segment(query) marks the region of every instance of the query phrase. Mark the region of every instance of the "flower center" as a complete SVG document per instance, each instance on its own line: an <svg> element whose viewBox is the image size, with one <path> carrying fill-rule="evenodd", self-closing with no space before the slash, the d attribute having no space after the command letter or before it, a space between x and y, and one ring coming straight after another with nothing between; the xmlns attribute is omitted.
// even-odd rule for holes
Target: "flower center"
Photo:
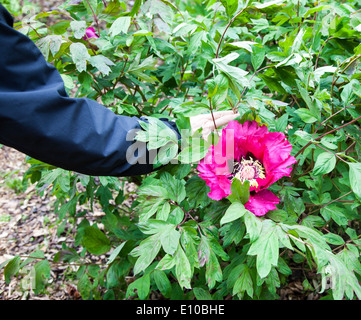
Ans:
<svg viewBox="0 0 361 320"><path fill-rule="evenodd" d="M240 180L242 183L246 180L250 181L250 186L253 187L258 187L258 184L256 179L260 178L261 179L265 179L264 167L263 166L260 161L256 160L254 160L250 156L248 160L247 160L242 157L242 160L234 165L234 169L232 173L233 177Z"/></svg>

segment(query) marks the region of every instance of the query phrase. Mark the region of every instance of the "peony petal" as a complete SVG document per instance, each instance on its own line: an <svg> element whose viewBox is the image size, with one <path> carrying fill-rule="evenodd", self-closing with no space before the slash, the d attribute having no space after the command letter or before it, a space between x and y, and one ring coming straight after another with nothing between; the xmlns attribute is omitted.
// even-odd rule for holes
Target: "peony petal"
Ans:
<svg viewBox="0 0 361 320"><path fill-rule="evenodd" d="M292 145L286 140L286 136L280 132L268 132L268 128L264 125L260 126L256 121L247 121L242 124L235 120L229 122L227 126L222 130L222 138L216 146L211 146L207 154L197 167L200 177L205 180L211 191L208 195L215 200L219 200L229 195L230 193L232 165L234 161L238 161L251 155L254 160L259 160L264 167L265 175L265 179L257 178L258 186L249 188L253 196L249 202L248 206L253 207L257 215L264 215L268 210L275 209L274 203L278 203L279 199L266 189L275 182L285 176L289 176L292 170L292 165L298 161L291 155ZM268 206L263 209L258 208L258 201L265 195L265 200L270 199ZM265 194L261 193L263 191L267 191Z"/></svg>
<svg viewBox="0 0 361 320"><path fill-rule="evenodd" d="M253 213L257 216L261 216L265 215L268 211L272 210L277 209L276 205L278 204L280 200L271 191L267 190L263 190L254 194L253 191L250 195L249 201L245 204L245 208Z"/></svg>
<svg viewBox="0 0 361 320"><path fill-rule="evenodd" d="M231 192L230 185L231 187L231 182L228 178L230 174L227 161L224 161L221 165L215 161L215 153L214 146L211 146L205 158L201 160L196 169L200 172L199 177L203 179L210 188L211 190L208 194L209 197L214 200L220 200L224 197L227 197Z"/></svg>
<svg viewBox="0 0 361 320"><path fill-rule="evenodd" d="M86 29L86 36L85 36L82 38L86 40L86 38L99 38L99 37L96 33L94 28L92 27L90 27Z"/></svg>

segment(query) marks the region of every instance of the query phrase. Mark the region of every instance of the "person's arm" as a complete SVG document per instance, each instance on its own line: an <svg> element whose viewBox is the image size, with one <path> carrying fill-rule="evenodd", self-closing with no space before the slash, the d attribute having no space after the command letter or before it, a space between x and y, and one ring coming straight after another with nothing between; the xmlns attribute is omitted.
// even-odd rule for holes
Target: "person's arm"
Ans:
<svg viewBox="0 0 361 320"><path fill-rule="evenodd" d="M0 143L14 148L34 158L61 168L89 175L125 176L146 174L154 170L152 163L131 165L127 160L126 151L133 142L127 140L127 134L133 129L140 129L138 118L117 115L91 99L83 98L70 98L66 93L62 79L56 68L46 62L41 52L29 38L13 29L5 19L6 15L3 11L0 15ZM144 144L138 150L138 156L144 156L148 153ZM176 126L171 122L163 121L177 132Z"/></svg>

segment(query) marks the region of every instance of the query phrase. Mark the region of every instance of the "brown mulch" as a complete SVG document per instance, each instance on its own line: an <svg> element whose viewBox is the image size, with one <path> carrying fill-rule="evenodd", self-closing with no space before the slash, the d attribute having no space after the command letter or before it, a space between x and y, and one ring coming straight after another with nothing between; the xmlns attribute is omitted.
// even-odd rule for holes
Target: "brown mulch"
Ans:
<svg viewBox="0 0 361 320"><path fill-rule="evenodd" d="M45 192L42 197L36 192L34 186L30 186L25 192L21 192L18 187L21 183L22 176L26 170L27 166L24 161L25 155L13 149L3 146L0 150L0 265L10 259L17 255L25 258L37 250L42 250L47 258L51 259L54 255L61 247L62 242L72 242L71 238L62 235L58 238L56 229L57 217L53 214L51 205L55 198L50 196ZM35 296L32 290L24 287L21 282L22 277L15 278L7 285L3 276L0 277L0 299L10 300L31 299L56 299L63 300L72 299L70 288L75 287L74 281L67 279L64 271L69 268L65 266L57 265L52 267L50 283L46 295ZM4 177L5 173L10 173L10 175Z"/></svg>

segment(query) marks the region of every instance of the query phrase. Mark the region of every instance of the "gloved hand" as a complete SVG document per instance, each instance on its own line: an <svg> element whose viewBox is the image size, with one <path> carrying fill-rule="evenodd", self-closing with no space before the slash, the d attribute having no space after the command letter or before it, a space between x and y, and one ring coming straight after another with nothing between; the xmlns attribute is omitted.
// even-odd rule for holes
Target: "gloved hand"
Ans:
<svg viewBox="0 0 361 320"><path fill-rule="evenodd" d="M201 127L202 129L202 135L205 140L211 132L233 120L241 114L237 113L235 114L233 111L219 111L213 112L214 120L211 113L203 114L198 115L190 117L190 121L192 134Z"/></svg>

